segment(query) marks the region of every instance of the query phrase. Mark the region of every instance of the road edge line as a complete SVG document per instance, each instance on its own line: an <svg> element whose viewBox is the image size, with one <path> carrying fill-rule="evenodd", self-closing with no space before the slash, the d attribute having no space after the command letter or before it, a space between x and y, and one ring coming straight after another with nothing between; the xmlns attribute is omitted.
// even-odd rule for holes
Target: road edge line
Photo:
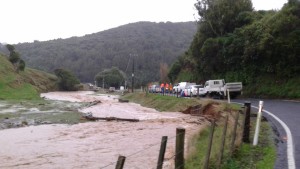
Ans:
<svg viewBox="0 0 300 169"><path fill-rule="evenodd" d="M269 115L279 122L284 129L287 135L287 153L288 165L288 169L296 169L294 154L294 151L293 140L291 132L289 128L282 120L272 113L266 110L263 110L263 112L267 113ZM235 102L231 102L237 104L244 105L241 103ZM250 106L256 109L258 109L258 107L254 106Z"/></svg>

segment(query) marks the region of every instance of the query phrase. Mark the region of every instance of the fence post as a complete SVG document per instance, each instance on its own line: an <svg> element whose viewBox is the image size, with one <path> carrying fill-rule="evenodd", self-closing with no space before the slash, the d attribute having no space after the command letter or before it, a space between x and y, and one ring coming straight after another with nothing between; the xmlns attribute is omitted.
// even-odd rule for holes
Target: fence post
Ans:
<svg viewBox="0 0 300 169"><path fill-rule="evenodd" d="M221 145L219 158L218 161L217 168L221 168L222 161L223 157L223 155L225 144L227 130L228 120L228 115L227 115L225 120L224 129L223 127L222 141Z"/></svg>
<svg viewBox="0 0 300 169"><path fill-rule="evenodd" d="M230 92L228 88L227 91L228 103L231 103L230 96Z"/></svg>
<svg viewBox="0 0 300 169"><path fill-rule="evenodd" d="M163 136L161 142L160 150L158 159L157 168L158 169L162 169L163 165L163 164L165 153L167 142L168 137L167 136Z"/></svg>
<svg viewBox="0 0 300 169"><path fill-rule="evenodd" d="M175 154L176 152L175 157L175 168L178 169L184 169L184 145L185 133L185 129L183 128L177 128L176 131L176 143Z"/></svg>
<svg viewBox="0 0 300 169"><path fill-rule="evenodd" d="M118 159L115 169L123 169L126 157L124 156L119 156Z"/></svg>
<svg viewBox="0 0 300 169"><path fill-rule="evenodd" d="M253 141L253 145L256 146L258 142L259 131L261 119L262 113L263 101L260 101L259 104L259 110L257 114L257 119L255 133Z"/></svg>
<svg viewBox="0 0 300 169"><path fill-rule="evenodd" d="M245 116L244 124L243 135L243 142L248 143L250 143L250 118L251 106L251 102L245 102L244 104L245 110L245 114L244 112Z"/></svg>
<svg viewBox="0 0 300 169"><path fill-rule="evenodd" d="M239 117L239 112L237 112L235 119L233 133L231 143L230 151L230 155L232 155L234 151L235 146L234 145L236 137L236 133Z"/></svg>
<svg viewBox="0 0 300 169"><path fill-rule="evenodd" d="M209 143L207 152L205 161L204 165L204 169L208 169L209 165L210 154L211 152L212 145L214 132L215 126L215 120L212 121L211 131L210 129Z"/></svg>

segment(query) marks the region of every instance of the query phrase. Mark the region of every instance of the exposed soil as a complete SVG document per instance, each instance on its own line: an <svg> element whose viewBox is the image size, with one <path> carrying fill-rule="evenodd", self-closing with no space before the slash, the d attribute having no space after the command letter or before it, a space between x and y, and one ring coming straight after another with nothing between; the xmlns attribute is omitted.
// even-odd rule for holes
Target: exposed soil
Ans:
<svg viewBox="0 0 300 169"><path fill-rule="evenodd" d="M89 102L86 107L80 109L79 111L85 113L91 113L96 117L134 118L141 120L138 122L133 122L101 121L82 123L72 125L60 124L33 126L12 129L0 130L0 168L103 168L115 168L115 163L120 155L126 156L124 169L147 169L156 168L156 165L162 136L168 136L166 159L171 159L165 161L164 168L173 168L175 142L176 128L183 127L186 129L186 144L190 137L191 137L205 126L206 122L202 117L186 115L179 112L159 112L153 109L142 107L140 105L132 103L122 103L118 102L118 96L97 95L92 92L52 92L40 95L46 99L61 100L76 102ZM187 154L189 150L189 144L186 145Z"/></svg>

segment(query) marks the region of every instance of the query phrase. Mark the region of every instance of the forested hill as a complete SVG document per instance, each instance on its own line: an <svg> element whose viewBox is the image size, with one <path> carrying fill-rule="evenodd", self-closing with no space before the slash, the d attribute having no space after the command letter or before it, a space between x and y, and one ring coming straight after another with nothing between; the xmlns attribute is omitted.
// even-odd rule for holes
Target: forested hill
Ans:
<svg viewBox="0 0 300 169"><path fill-rule="evenodd" d="M83 82L94 82L94 77L97 73L113 66L117 67L128 75L131 75L133 56L135 61L135 76L138 83L144 83L151 81L159 80L159 75L160 63L165 63L169 65L189 47L197 28L196 22L171 23L171 22L164 23L142 22L138 22L125 25L115 28L81 37L74 37L66 39L59 39L41 42L37 41L33 43L21 43L15 45L16 49L21 55L27 64L31 67L50 72L58 68L66 68L73 72ZM132 54L132 58L130 60L130 54Z"/></svg>
<svg viewBox="0 0 300 169"><path fill-rule="evenodd" d="M252 96L284 97L293 98L300 98L300 16L300 0L288 0L281 10L275 11L254 11L252 5L251 0L213 0L209 1L205 0L198 0L196 7L200 16L199 24L199 28L189 48L173 65L168 75L172 81L194 81L201 82L209 79L220 78L230 81L242 81L245 88L244 92Z"/></svg>

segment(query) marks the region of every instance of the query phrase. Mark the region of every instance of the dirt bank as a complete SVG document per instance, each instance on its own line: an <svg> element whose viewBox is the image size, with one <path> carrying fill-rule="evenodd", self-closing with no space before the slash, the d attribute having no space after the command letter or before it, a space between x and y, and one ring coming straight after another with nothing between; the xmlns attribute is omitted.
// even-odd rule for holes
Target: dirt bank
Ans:
<svg viewBox="0 0 300 169"><path fill-rule="evenodd" d="M174 153L175 132L177 127L185 127L187 132L187 137L189 137L203 127L202 121L194 117L176 112L158 112L153 109L145 108L133 103L117 103L117 96L95 95L91 92L53 92L41 95L47 99L66 100L77 102L91 102L97 100L102 102L93 106L81 109L82 112L92 112L94 116L104 117L136 118L142 120L139 122L110 122L102 121L83 123L72 125L45 125L3 130L0 131L0 144L2 148L0 150L0 168L111 168L115 168L115 163L119 155L127 156L124 169L138 169L142 168L147 169L156 168L156 163L159 151L161 136L169 136L166 158L172 158L165 162L165 168L173 168L172 165Z"/></svg>

